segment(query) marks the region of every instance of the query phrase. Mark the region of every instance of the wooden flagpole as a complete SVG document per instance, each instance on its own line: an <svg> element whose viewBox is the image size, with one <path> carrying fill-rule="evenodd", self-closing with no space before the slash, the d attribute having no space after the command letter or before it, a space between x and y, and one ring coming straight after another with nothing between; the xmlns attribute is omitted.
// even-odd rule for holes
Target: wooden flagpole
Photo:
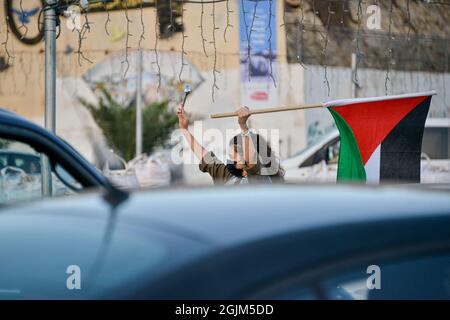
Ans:
<svg viewBox="0 0 450 320"><path fill-rule="evenodd" d="M422 97L436 95L436 91L432 90L427 92L408 94L397 95L391 96L386 96L367 98L363 98L343 99L325 103L323 104L311 104L292 106L261 109L254 110L250 110L250 114L258 114L278 112L297 110L316 108L319 108L327 106L338 106L347 105L351 103L356 104L354 103L370 102L386 100L403 99L403 98ZM226 113L212 114L211 118L215 119L220 118L232 117L237 116L237 112L230 112Z"/></svg>
<svg viewBox="0 0 450 320"><path fill-rule="evenodd" d="M250 110L250 114L259 114L270 113L287 111L300 110L306 109L319 108L323 107L323 104L308 104L306 105L290 106L284 107L266 108L264 109ZM224 113L212 114L210 117L213 119L232 117L237 116L237 112L227 112L229 113Z"/></svg>

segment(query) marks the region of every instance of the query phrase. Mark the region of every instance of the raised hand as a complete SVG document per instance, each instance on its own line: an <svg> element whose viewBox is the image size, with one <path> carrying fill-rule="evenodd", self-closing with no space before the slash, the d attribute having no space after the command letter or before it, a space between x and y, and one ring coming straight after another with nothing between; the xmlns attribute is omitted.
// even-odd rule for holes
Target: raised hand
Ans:
<svg viewBox="0 0 450 320"><path fill-rule="evenodd" d="M179 128L184 129L188 129L189 121L189 119L185 112L183 107L181 106L183 105L179 105L177 108L177 113L179 124Z"/></svg>
<svg viewBox="0 0 450 320"><path fill-rule="evenodd" d="M237 110L238 118L238 123L242 130L246 130L248 129L247 125L247 121L251 114L249 108L244 106Z"/></svg>

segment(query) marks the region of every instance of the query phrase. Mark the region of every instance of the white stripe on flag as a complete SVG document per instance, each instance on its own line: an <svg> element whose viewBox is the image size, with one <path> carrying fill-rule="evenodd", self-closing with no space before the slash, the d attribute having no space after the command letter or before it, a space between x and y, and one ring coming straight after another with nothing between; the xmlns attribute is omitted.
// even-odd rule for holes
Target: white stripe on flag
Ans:
<svg viewBox="0 0 450 320"><path fill-rule="evenodd" d="M438 93L433 90L432 91L417 93L404 94L400 95L384 96L364 98L354 98L342 99L334 100L322 103L322 107L333 107L342 106L350 104L354 104L371 102L384 101L401 99L419 97L425 97L435 95Z"/></svg>
<svg viewBox="0 0 450 320"><path fill-rule="evenodd" d="M367 183L378 184L380 183L380 157L381 143L375 150L365 165L366 177L366 181Z"/></svg>

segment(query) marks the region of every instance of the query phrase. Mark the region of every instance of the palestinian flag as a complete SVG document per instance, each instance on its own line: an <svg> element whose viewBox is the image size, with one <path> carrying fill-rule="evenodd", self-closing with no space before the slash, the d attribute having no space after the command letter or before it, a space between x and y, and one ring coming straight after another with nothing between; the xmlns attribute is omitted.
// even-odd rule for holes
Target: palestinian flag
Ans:
<svg viewBox="0 0 450 320"><path fill-rule="evenodd" d="M325 103L324 106L328 108L334 119L340 134L340 152L337 177L338 181L357 181L375 183L385 182L420 183L421 157L422 140L425 122L429 109L432 95L436 92L421 93L393 96L389 96L370 98L338 100Z"/></svg>

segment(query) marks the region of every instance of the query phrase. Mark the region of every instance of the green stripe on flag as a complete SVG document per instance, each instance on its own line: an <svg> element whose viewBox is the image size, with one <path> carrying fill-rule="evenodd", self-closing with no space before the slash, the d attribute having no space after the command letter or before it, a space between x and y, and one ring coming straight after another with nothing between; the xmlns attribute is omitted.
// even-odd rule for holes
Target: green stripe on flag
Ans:
<svg viewBox="0 0 450 320"><path fill-rule="evenodd" d="M351 128L341 116L336 111L331 108L328 108L335 121L335 122L340 134L340 146L338 166L337 177L337 181L355 181L366 182L366 174L357 142Z"/></svg>

